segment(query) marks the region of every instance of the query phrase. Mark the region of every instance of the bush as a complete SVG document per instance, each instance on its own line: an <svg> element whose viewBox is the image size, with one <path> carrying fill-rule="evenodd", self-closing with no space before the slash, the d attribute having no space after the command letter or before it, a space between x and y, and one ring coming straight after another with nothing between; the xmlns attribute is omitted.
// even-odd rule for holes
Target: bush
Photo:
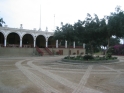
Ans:
<svg viewBox="0 0 124 93"><path fill-rule="evenodd" d="M112 57L113 59L117 59L117 57Z"/></svg>
<svg viewBox="0 0 124 93"><path fill-rule="evenodd" d="M69 56L65 57L63 58L65 59L69 59Z"/></svg>
<svg viewBox="0 0 124 93"><path fill-rule="evenodd" d="M80 55L83 55L85 53L81 52Z"/></svg>
<svg viewBox="0 0 124 93"><path fill-rule="evenodd" d="M112 54L111 53L107 53L107 57L110 58L112 57Z"/></svg>
<svg viewBox="0 0 124 93"><path fill-rule="evenodd" d="M104 59L109 60L108 56L107 58Z"/></svg>
<svg viewBox="0 0 124 93"><path fill-rule="evenodd" d="M75 59L75 57L70 57L70 59Z"/></svg>
<svg viewBox="0 0 124 93"><path fill-rule="evenodd" d="M70 60L89 60L94 61L92 60L96 61L109 60L113 60L118 58L116 57L111 57L111 55L108 57L109 56L105 57L106 56L101 57L97 56L98 57L94 57L91 55L86 55L84 56L72 56L71 55ZM63 58L65 59L69 59L69 56L65 57Z"/></svg>
<svg viewBox="0 0 124 93"><path fill-rule="evenodd" d="M90 60L94 59L92 55L86 55L82 58L85 60Z"/></svg>

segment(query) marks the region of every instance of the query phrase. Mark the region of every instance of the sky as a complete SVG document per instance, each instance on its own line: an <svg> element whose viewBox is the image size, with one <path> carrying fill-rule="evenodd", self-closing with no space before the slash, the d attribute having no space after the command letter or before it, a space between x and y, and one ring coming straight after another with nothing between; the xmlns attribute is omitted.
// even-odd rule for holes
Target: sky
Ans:
<svg viewBox="0 0 124 93"><path fill-rule="evenodd" d="M121 6L121 9L124 10L124 1L122 0L0 0L0 18L4 18L2 19L7 23L5 24L9 26L8 27L16 28L20 28L20 24L23 24L23 28L26 29L32 29L36 28L36 30L37 30L41 27L41 30L45 31L46 27L48 27L48 31L52 32L56 26L60 26L61 22L65 23L64 24L68 23L73 24L79 20L84 20L86 17L87 13L90 13L92 16L94 13L98 15L99 18L103 18L105 15L109 15L111 13L109 12L114 12L117 5ZM40 24L40 17L41 19L41 26ZM41 13L41 17L40 15Z"/></svg>

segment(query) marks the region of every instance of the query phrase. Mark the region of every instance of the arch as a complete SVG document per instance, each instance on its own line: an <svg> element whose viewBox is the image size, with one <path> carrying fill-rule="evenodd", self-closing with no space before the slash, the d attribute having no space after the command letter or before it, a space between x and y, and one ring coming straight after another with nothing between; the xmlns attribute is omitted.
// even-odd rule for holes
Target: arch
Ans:
<svg viewBox="0 0 124 93"><path fill-rule="evenodd" d="M42 35L38 35L36 38L36 46L38 46L40 48L45 48L46 40L44 36Z"/></svg>
<svg viewBox="0 0 124 93"><path fill-rule="evenodd" d="M24 34L22 38L22 44L24 48L25 46L28 47L33 47L33 40L34 42L33 38L34 39L32 35L30 34Z"/></svg>
<svg viewBox="0 0 124 93"><path fill-rule="evenodd" d="M19 37L21 40L21 35L17 32L9 32L8 34L7 32L6 39L10 33L16 33Z"/></svg>
<svg viewBox="0 0 124 93"><path fill-rule="evenodd" d="M4 35L1 31L0 34L0 45L4 45Z"/></svg>
<svg viewBox="0 0 124 93"><path fill-rule="evenodd" d="M53 39L53 36L50 36L48 39L48 46L49 48L57 46L56 45L56 40Z"/></svg>
<svg viewBox="0 0 124 93"><path fill-rule="evenodd" d="M45 39L46 40L47 40L46 36L43 34L38 34L37 37L39 36L43 36Z"/></svg>
<svg viewBox="0 0 124 93"><path fill-rule="evenodd" d="M22 36L22 38L27 34L31 35L35 41L35 38L33 34L31 33L24 33Z"/></svg>
<svg viewBox="0 0 124 93"><path fill-rule="evenodd" d="M1 30L2 31L0 31L3 35L5 39L5 32Z"/></svg>
<svg viewBox="0 0 124 93"><path fill-rule="evenodd" d="M12 32L8 34L7 37L7 44L19 44L20 42L20 36L16 33L14 32Z"/></svg>

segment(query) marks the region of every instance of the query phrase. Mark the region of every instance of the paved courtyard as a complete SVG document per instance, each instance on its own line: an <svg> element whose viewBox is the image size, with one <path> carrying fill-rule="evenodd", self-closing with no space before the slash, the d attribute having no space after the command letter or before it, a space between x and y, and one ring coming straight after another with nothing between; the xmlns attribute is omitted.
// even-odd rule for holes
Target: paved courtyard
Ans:
<svg viewBox="0 0 124 93"><path fill-rule="evenodd" d="M124 57L119 57L120 61L115 63L101 64L94 64L88 63L90 64L82 63L72 63L62 62L61 59L64 56L57 56L53 57L16 57L0 58L0 93L124 93Z"/></svg>

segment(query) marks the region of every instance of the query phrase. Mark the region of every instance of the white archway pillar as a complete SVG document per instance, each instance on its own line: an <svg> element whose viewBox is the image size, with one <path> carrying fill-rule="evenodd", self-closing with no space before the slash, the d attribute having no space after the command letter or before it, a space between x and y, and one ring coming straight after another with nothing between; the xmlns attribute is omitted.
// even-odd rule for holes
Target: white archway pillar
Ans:
<svg viewBox="0 0 124 93"><path fill-rule="evenodd" d="M20 39L20 47L22 47L22 39Z"/></svg>
<svg viewBox="0 0 124 93"><path fill-rule="evenodd" d="M34 49L36 46L36 40L34 40Z"/></svg>
<svg viewBox="0 0 124 93"><path fill-rule="evenodd" d="M65 41L65 48L67 48L67 41Z"/></svg>
<svg viewBox="0 0 124 93"><path fill-rule="evenodd" d="M48 41L46 39L46 47L48 47Z"/></svg>
<svg viewBox="0 0 124 93"><path fill-rule="evenodd" d="M85 50L85 43L83 43L83 47Z"/></svg>
<svg viewBox="0 0 124 93"><path fill-rule="evenodd" d="M48 47L48 36L46 39L46 47Z"/></svg>
<svg viewBox="0 0 124 93"><path fill-rule="evenodd" d="M58 40L56 40L56 48L58 48Z"/></svg>
<svg viewBox="0 0 124 93"><path fill-rule="evenodd" d="M73 43L73 48L75 48L75 40Z"/></svg>
<svg viewBox="0 0 124 93"><path fill-rule="evenodd" d="M6 47L6 40L7 38L5 36L4 41L4 47Z"/></svg>

